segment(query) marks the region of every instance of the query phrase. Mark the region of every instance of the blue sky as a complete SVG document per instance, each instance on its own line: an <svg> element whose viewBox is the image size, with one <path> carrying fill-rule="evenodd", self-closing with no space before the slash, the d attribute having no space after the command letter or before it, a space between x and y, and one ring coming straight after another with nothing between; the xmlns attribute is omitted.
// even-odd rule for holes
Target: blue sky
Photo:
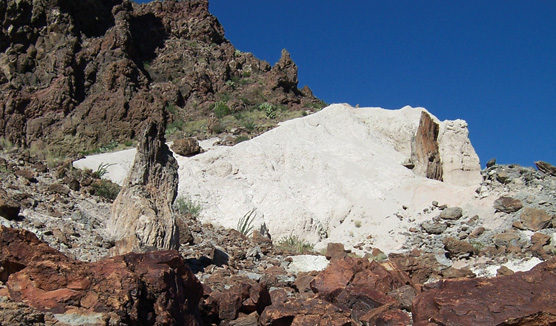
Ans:
<svg viewBox="0 0 556 326"><path fill-rule="evenodd" d="M210 0L210 10L225 28L226 36L235 47L274 64L279 58L281 49L287 49L299 68L299 86L308 85L316 96L328 103L346 103L397 109L407 105L424 107L440 119L464 119L469 123L470 137L483 165L492 157L500 163L515 163L531 167L536 160L544 160L556 165L556 1L472 0L427 0L359 1L305 0L301 1L283 0Z"/></svg>

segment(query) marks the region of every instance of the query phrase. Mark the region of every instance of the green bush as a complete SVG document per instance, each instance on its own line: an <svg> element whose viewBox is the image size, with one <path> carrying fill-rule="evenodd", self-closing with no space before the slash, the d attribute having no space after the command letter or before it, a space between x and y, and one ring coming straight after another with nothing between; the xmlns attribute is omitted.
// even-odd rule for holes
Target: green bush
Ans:
<svg viewBox="0 0 556 326"><path fill-rule="evenodd" d="M121 189L119 185L114 183L109 180L105 179L99 179L92 183L92 187L95 195L106 199L115 200Z"/></svg>
<svg viewBox="0 0 556 326"><path fill-rule="evenodd" d="M215 114L217 118L222 118L227 115L230 114L230 110L228 106L222 101L220 101L214 104L213 112L215 113Z"/></svg>
<svg viewBox="0 0 556 326"><path fill-rule="evenodd" d="M277 115L276 113L277 109L276 106L273 105L269 103L266 102L261 104L258 107L259 110L264 112L269 119L275 119Z"/></svg>
<svg viewBox="0 0 556 326"><path fill-rule="evenodd" d="M237 144L241 142L249 140L249 137L244 135L240 135L235 138L235 143Z"/></svg>
<svg viewBox="0 0 556 326"><path fill-rule="evenodd" d="M169 104L165 107L167 111L173 115L175 115L177 111L176 108L177 107L173 104Z"/></svg>
<svg viewBox="0 0 556 326"><path fill-rule="evenodd" d="M180 119L176 119L167 125L165 133L168 137L169 136L179 131L183 130L185 123L184 121Z"/></svg>
<svg viewBox="0 0 556 326"><path fill-rule="evenodd" d="M176 211L181 214L188 215L190 215L194 217L198 217L200 213L202 208L200 204L193 201L189 198L187 198L180 196L175 201L173 206Z"/></svg>

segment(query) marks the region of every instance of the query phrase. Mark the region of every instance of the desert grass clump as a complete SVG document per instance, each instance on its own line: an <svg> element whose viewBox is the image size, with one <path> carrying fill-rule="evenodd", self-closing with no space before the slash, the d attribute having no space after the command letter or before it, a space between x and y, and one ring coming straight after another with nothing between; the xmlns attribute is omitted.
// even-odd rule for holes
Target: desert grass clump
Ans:
<svg viewBox="0 0 556 326"><path fill-rule="evenodd" d="M304 240L299 238L299 237L294 235L290 235L290 236L283 238L278 242L277 247L282 250L289 253L296 254L303 254L312 253L314 246Z"/></svg>
<svg viewBox="0 0 556 326"><path fill-rule="evenodd" d="M189 198L182 196L176 198L173 205L174 209L179 213L185 215L190 215L196 219L199 215L202 209L202 207L199 203L195 202Z"/></svg>

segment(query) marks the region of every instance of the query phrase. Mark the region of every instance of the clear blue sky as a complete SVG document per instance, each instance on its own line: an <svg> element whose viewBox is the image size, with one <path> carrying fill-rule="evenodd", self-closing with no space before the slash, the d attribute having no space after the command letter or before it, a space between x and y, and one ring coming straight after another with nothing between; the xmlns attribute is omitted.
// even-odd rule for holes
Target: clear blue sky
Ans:
<svg viewBox="0 0 556 326"><path fill-rule="evenodd" d="M226 36L235 47L274 64L279 58L281 49L287 49L298 66L300 86L308 85L316 96L328 103L346 102L352 105L373 106L395 109L408 105L425 107L441 120L462 118L469 123L470 137L483 165L491 158L497 158L499 163L516 163L531 167L536 160L544 160L556 165L556 0L515 1L511 0L431 0L359 1L305 0L301 1L283 0L210 0L210 10L225 28Z"/></svg>

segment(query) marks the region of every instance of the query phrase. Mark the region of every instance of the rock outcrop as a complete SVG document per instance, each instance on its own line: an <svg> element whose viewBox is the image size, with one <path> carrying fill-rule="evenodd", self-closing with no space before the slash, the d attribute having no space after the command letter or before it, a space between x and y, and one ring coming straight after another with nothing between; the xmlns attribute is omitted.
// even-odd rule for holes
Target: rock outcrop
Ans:
<svg viewBox="0 0 556 326"><path fill-rule="evenodd" d="M556 260L553 259L537 266L528 272L521 272L511 275L488 279L444 280L426 286L423 292L417 296L413 304L412 312L415 326L428 325L549 325L556 322L556 297L555 293L556 275Z"/></svg>
<svg viewBox="0 0 556 326"><path fill-rule="evenodd" d="M48 313L50 319L69 324L80 321L88 325L125 324L173 325L201 325L197 305L202 295L202 286L176 251L160 251L143 254L132 253L127 255L114 257L93 263L86 263L71 259L41 242L31 232L0 227L0 237L1 249L0 266L3 271L2 280L7 284L7 294L11 300L22 303L39 312Z"/></svg>
<svg viewBox="0 0 556 326"><path fill-rule="evenodd" d="M135 160L120 192L113 205L111 217L107 224L107 230L117 241L112 253L119 254L137 250L147 247L152 247L162 249L177 249L179 245L179 234L172 205L176 197L178 180L177 163L165 142L164 129L161 125L150 121L147 125L137 149Z"/></svg>
<svg viewBox="0 0 556 326"><path fill-rule="evenodd" d="M435 122L427 112L422 112L417 131L414 139L412 143L412 160L415 164L414 170L419 174L431 179L442 181L443 177L442 163L439 151L438 143L439 127L438 123Z"/></svg>
<svg viewBox="0 0 556 326"><path fill-rule="evenodd" d="M207 116L215 102L222 101L237 110L249 109L264 102L295 108L321 104L308 90L297 90L297 71L289 56L284 54L278 65L274 67L250 54L238 51L225 39L224 30L216 18L209 13L207 0L164 1L139 4L126 0L92 1L26 0L7 0L0 3L0 134L14 143L53 153L63 153L90 150L136 138L140 135L142 121L148 118L159 119L164 111L171 113L171 120L181 122L190 118L201 120Z"/></svg>

